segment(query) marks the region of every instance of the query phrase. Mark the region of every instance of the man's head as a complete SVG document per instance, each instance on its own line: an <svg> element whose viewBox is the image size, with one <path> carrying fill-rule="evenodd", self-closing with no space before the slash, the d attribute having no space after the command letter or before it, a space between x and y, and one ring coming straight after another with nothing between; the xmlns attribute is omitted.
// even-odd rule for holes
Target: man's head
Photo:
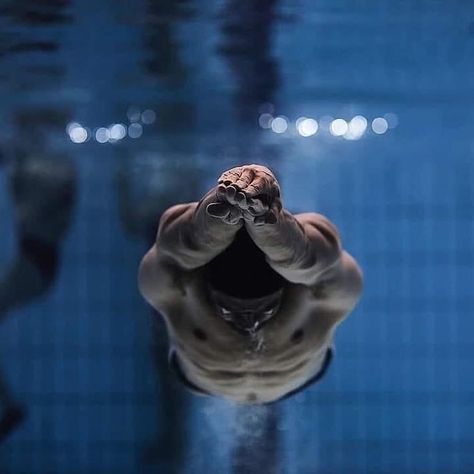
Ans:
<svg viewBox="0 0 474 474"><path fill-rule="evenodd" d="M242 332L256 331L266 322L276 314L280 306L283 292L282 288L271 294L255 298L241 298L229 295L214 288L210 287L209 289L212 302L214 303L218 312L219 316L229 323L236 329Z"/></svg>

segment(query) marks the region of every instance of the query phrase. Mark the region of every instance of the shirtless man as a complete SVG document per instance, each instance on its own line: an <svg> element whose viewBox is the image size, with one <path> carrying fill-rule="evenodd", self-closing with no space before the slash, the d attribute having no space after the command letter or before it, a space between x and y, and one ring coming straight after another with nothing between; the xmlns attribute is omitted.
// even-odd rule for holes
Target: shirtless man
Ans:
<svg viewBox="0 0 474 474"><path fill-rule="evenodd" d="M170 342L170 363L184 383L195 392L218 396L241 403L269 403L289 396L318 380L323 374L331 359L334 330L355 306L361 294L363 283L362 273L356 262L342 247L337 230L322 214L308 213L293 215L282 207L279 183L269 168L253 164L233 168L223 173L217 183L199 202L176 205L166 210L160 220L156 242L142 260L139 272L139 287L144 298L164 316Z"/></svg>

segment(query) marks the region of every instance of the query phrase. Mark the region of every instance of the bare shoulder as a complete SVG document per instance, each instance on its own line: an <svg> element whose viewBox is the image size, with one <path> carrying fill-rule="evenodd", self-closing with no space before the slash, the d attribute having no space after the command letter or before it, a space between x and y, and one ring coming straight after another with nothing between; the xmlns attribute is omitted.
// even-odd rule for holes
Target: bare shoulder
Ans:
<svg viewBox="0 0 474 474"><path fill-rule="evenodd" d="M145 255L141 261L138 273L138 286L141 293L145 300L156 309L162 309L170 302L176 301L181 295L180 274L183 271L171 260L158 251L156 243Z"/></svg>
<svg viewBox="0 0 474 474"><path fill-rule="evenodd" d="M335 264L328 268L319 278L317 284L312 287L313 296L318 300L319 305L333 315L338 320L343 319L353 310L360 298L363 290L363 273L360 267L354 258L347 251L343 250L340 257Z"/></svg>

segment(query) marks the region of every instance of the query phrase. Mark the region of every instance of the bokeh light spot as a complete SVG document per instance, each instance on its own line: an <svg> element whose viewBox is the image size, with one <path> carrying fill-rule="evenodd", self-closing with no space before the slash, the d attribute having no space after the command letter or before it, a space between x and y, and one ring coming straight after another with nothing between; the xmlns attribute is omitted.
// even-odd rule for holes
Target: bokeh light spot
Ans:
<svg viewBox="0 0 474 474"><path fill-rule="evenodd" d="M281 116L274 118L271 123L271 128L274 132L279 134L283 133L287 130L288 126L288 123L286 118Z"/></svg>
<svg viewBox="0 0 474 474"><path fill-rule="evenodd" d="M99 143L105 143L109 140L110 136L110 133L108 129L104 127L99 127L95 132L95 140Z"/></svg>
<svg viewBox="0 0 474 474"><path fill-rule="evenodd" d="M361 115L357 115L352 118L349 122L347 131L344 136L345 139L350 140L356 140L360 139L365 132L367 128L368 123L366 118Z"/></svg>
<svg viewBox="0 0 474 474"><path fill-rule="evenodd" d="M296 126L299 134L304 137L309 137L317 133L318 129L318 124L316 120L311 118L303 118L303 120L297 120Z"/></svg>
<svg viewBox="0 0 474 474"><path fill-rule="evenodd" d="M128 135L132 138L138 138L142 135L143 131L143 126L137 123L132 123L128 128Z"/></svg>
<svg viewBox="0 0 474 474"><path fill-rule="evenodd" d="M271 128L271 124L273 119L273 117L271 114L267 113L264 113L260 115L258 121L260 127L264 129L268 129Z"/></svg>
<svg viewBox="0 0 474 474"><path fill-rule="evenodd" d="M78 144L83 143L88 139L88 134L87 130L83 127L76 123L72 123L68 125L67 130L71 141Z"/></svg>
<svg viewBox="0 0 474 474"><path fill-rule="evenodd" d="M124 125L119 123L120 124L115 124L110 127L109 126L109 130L110 138L113 140L119 140L123 139L126 135L127 131Z"/></svg>
<svg viewBox="0 0 474 474"><path fill-rule="evenodd" d="M141 113L139 109L137 107L133 106L132 106L128 108L127 112L127 116L130 122L135 122L139 121L141 117Z"/></svg>
<svg viewBox="0 0 474 474"><path fill-rule="evenodd" d="M336 119L331 122L330 127L330 133L334 136L340 136L344 135L347 131L348 129L348 125L346 121L342 119Z"/></svg>
<svg viewBox="0 0 474 474"><path fill-rule="evenodd" d="M156 114L153 110L149 109L147 109L143 111L141 115L141 119L144 124L151 124L155 122L156 118Z"/></svg>
<svg viewBox="0 0 474 474"><path fill-rule="evenodd" d="M379 134L384 134L388 129L388 124L386 119L381 117L376 117L372 122L372 129L374 133Z"/></svg>

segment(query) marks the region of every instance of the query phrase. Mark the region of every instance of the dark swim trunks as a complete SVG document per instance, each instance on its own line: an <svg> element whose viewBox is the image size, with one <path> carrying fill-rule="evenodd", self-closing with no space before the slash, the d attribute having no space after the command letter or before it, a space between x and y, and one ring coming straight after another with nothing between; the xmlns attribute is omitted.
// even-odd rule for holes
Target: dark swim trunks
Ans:
<svg viewBox="0 0 474 474"><path fill-rule="evenodd" d="M189 390L196 394L203 395L212 396L212 394L200 388L188 379L180 366L178 357L175 351L171 349L169 356L169 364L171 368L175 373L179 381L185 385ZM326 373L329 367L333 357L333 350L330 346L326 352L325 358L321 368L317 373L301 386L291 391L275 401L285 400L293 396L319 381Z"/></svg>

